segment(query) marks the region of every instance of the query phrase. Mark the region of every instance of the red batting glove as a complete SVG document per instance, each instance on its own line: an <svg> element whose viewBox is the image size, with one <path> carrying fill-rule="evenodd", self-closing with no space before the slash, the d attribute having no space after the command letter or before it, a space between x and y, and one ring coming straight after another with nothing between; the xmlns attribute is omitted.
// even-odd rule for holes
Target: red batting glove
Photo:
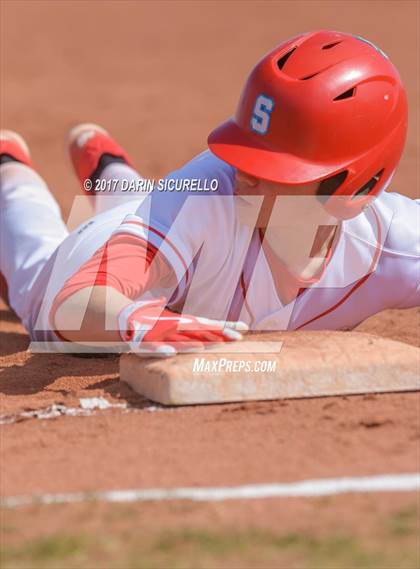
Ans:
<svg viewBox="0 0 420 569"><path fill-rule="evenodd" d="M121 312L119 318L119 328L122 339L130 345L132 351L149 355L170 356L182 351L196 351L204 349L207 344L231 342L242 339L241 331L249 330L247 325L241 322L226 322L176 313L166 308L166 298L160 298L155 300L138 301L128 305Z"/></svg>

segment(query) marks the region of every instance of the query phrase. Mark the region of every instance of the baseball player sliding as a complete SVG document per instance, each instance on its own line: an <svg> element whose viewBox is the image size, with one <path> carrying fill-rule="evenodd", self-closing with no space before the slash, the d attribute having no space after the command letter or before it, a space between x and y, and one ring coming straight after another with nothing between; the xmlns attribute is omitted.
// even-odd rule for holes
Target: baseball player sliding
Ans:
<svg viewBox="0 0 420 569"><path fill-rule="evenodd" d="M32 163L27 145L18 134L4 130L1 135L1 249L0 270L7 284L9 301L34 341L112 346L125 342L135 351L167 355L186 350L199 350L205 345L240 340L246 330L350 329L374 313L387 308L407 308L419 304L418 202L398 194L385 192L400 159L405 140L407 121L406 95L398 72L383 52L363 38L342 33L321 31L300 35L280 44L254 67L244 87L235 116L210 133L207 150L164 179L173 191L123 192L123 188L144 188L144 182L125 151L101 126L83 124L70 131L69 150L73 166L83 188L95 195L97 214L69 234L62 219L58 205Z"/></svg>

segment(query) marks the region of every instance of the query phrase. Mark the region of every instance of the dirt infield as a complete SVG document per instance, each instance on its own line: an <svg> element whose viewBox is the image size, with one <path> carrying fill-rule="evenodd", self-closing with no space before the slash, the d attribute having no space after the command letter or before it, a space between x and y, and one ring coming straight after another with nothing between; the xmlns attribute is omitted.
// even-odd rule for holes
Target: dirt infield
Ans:
<svg viewBox="0 0 420 569"><path fill-rule="evenodd" d="M1 0L1 126L18 130L28 139L36 163L67 216L78 188L65 156L64 135L73 124L86 120L104 125L124 144L145 177L159 178L204 148L208 131L233 112L243 80L253 63L280 39L302 31L324 27L357 33L377 42L398 66L409 92L410 128L406 150L391 189L418 198L417 134L419 119L419 5L416 1L266 2L187 2L83 1L49 2ZM140 398L118 380L118 359L112 356L91 358L27 353L28 337L6 305L0 305L0 489L2 497L132 489L233 486L355 476L412 473L420 470L420 398L419 393L241 404L163 410ZM415 492L393 492L320 497L244 500L209 503L179 502L114 504L97 502L60 505L33 505L1 511L1 568L11 568L259 567L285 568L417 568L420 564L418 551L419 503ZM419 346L419 310L383 312L358 328ZM88 410L94 397L111 405L108 409Z"/></svg>

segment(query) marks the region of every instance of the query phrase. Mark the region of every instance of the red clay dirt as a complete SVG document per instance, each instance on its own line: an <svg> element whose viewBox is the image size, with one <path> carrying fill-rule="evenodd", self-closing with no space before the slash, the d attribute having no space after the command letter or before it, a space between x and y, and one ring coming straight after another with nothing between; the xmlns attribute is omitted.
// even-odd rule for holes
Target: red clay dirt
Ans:
<svg viewBox="0 0 420 569"><path fill-rule="evenodd" d="M418 184L416 127L419 117L418 90L418 2L402 1L375 2L212 2L15 2L1 0L1 126L19 130L29 141L35 161L67 216L78 187L64 154L64 136L69 127L80 121L98 122L108 128L133 156L143 176L159 178L204 148L208 131L234 111L243 80L255 61L282 38L307 30L325 27L358 33L378 43L396 63L407 86L411 115L407 146L392 189L416 198ZM147 403L118 381L117 357L85 358L66 355L29 354L27 335L10 311L0 306L0 416L14 419L22 411L41 409L57 403L78 407L80 398L102 396L112 402L128 402L132 409L100 411L89 417L61 417L49 420L23 419L2 426L0 443L1 495L107 489L219 485L292 481L310 478L410 472L420 470L420 402L419 393L240 404L151 411ZM157 527L274 527L283 530L332 530L337 520L363 534L385 516L417 505L414 493L347 497L325 500L274 500L211 505L145 505L129 518L139 526ZM93 509L78 505L56 508L28 508L7 514L7 520L19 530L1 533L7 543L50 533L56 528L91 527L100 530L116 506L100 505ZM359 329L419 345L419 311L387 311L362 324Z"/></svg>

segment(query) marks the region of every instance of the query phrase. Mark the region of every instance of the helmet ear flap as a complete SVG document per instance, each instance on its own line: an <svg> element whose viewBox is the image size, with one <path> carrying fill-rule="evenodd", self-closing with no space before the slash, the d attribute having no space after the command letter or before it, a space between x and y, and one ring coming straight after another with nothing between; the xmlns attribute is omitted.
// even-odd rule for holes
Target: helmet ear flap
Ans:
<svg viewBox="0 0 420 569"><path fill-rule="evenodd" d="M338 189L344 182L349 172L346 170L321 181L317 191L317 196L331 196L335 194ZM352 199L369 195L381 179L384 169L383 167L359 189L352 195Z"/></svg>
<svg viewBox="0 0 420 569"><path fill-rule="evenodd" d="M382 168L357 190L358 184L353 182L353 188L350 177L348 178L349 170L339 173L321 181L317 192L317 196L328 212L338 219L349 219L356 216L363 211L366 206L378 195L386 190L392 178L395 168L389 174L386 168ZM327 199L322 199L322 196L327 196Z"/></svg>
<svg viewBox="0 0 420 569"><path fill-rule="evenodd" d="M382 179L385 168L382 168L356 191L352 191L346 182L349 172L345 170L321 181L317 191L317 198L326 208L332 214L339 219L348 219L357 215L362 212L363 208L368 204L372 197L379 193L383 189Z"/></svg>

